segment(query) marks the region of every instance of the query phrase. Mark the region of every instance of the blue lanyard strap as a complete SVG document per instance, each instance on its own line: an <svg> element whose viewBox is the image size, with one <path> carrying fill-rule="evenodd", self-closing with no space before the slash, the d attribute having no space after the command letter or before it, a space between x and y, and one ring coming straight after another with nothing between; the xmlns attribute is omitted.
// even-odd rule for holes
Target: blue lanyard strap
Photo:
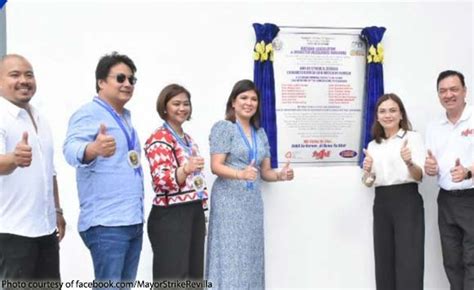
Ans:
<svg viewBox="0 0 474 290"><path fill-rule="evenodd" d="M257 161L257 148L256 131L252 126L251 129L251 133L253 145L252 147L244 133L243 129L241 125L237 120L236 124L239 130L239 132L247 147L249 151L248 155L249 161L249 166L253 159L256 163Z"/></svg>
<svg viewBox="0 0 474 290"><path fill-rule="evenodd" d="M252 161L254 161L256 165L257 161L257 144L256 131L252 125L251 128L251 133L253 146L251 146L247 138L244 133L243 129L239 121L236 121L236 126L238 127L240 135L247 147L249 152L248 154L249 164L250 165ZM247 184L247 189L253 189L253 182L248 181Z"/></svg>
<svg viewBox="0 0 474 290"><path fill-rule="evenodd" d="M135 149L136 139L136 135L135 131L133 127L131 127L131 137L128 133L128 132L125 127L124 123L122 119L119 115L110 105L99 98L95 96L93 101L99 105L107 111L114 119L121 129L125 136L127 141L128 150L130 151ZM142 175L141 165L140 168L136 168L134 169L136 174L138 173L138 174Z"/></svg>
<svg viewBox="0 0 474 290"><path fill-rule="evenodd" d="M185 139L187 140L183 140L171 126L166 122L163 125L173 136L184 149L185 149L189 156L192 156L192 144L191 140ZM189 142L186 142L187 141Z"/></svg>

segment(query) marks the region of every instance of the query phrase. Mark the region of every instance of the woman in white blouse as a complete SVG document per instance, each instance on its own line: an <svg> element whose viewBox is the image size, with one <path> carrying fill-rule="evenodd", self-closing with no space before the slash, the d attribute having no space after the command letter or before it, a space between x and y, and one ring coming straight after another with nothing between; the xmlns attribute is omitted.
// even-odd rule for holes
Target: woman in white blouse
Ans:
<svg viewBox="0 0 474 290"><path fill-rule="evenodd" d="M372 129L373 140L368 144L368 149L363 151L366 156L363 163L364 174L362 180L365 185L370 186L375 185L375 196L373 210L373 219L374 247L376 275L376 285L378 290L423 290L424 254L424 213L423 200L418 191L418 184L422 179L423 174L422 165L424 161L424 148L421 135L413 131L403 104L399 97L394 94L385 94L380 97L376 105L376 117Z"/></svg>

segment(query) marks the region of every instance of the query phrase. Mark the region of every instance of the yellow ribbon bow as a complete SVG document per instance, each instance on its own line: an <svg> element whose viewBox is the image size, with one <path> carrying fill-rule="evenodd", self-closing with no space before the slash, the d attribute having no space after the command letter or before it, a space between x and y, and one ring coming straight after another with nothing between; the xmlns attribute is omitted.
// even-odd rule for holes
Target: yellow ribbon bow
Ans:
<svg viewBox="0 0 474 290"><path fill-rule="evenodd" d="M374 62L375 63L383 63L384 55L384 51L383 47L381 43L380 43L378 44L377 45L377 50L372 44L370 47L368 51L367 60L368 63Z"/></svg>
<svg viewBox="0 0 474 290"><path fill-rule="evenodd" d="M273 61L273 48L272 43L265 44L263 40L257 43L256 44L254 50L254 60L263 62L268 60Z"/></svg>

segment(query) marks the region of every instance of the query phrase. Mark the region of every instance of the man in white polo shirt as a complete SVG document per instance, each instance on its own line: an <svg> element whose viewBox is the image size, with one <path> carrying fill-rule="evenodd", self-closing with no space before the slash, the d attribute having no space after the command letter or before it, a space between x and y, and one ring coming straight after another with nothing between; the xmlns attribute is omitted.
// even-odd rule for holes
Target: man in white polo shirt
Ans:
<svg viewBox="0 0 474 290"><path fill-rule="evenodd" d="M65 223L59 203L57 183L53 163L53 143L50 128L44 117L29 103L36 91L36 82L31 64L23 57L19 55L7 55L0 59L0 248L0 288L16 288L14 284L8 284L15 281L43 281L44 283L35 285L44 288L58 288L58 283L60 279L59 268L59 249L58 242L63 238L65 231Z"/></svg>
<svg viewBox="0 0 474 290"><path fill-rule="evenodd" d="M437 82L437 89L440 102L447 112L439 119L434 121L427 129L426 144L428 151L425 163L425 172L431 176L437 176L440 189L438 197L438 220L442 247L444 267L452 290L474 290L474 184L472 175L474 170L474 107L466 103L466 88L463 74L456 71L447 70L440 73Z"/></svg>

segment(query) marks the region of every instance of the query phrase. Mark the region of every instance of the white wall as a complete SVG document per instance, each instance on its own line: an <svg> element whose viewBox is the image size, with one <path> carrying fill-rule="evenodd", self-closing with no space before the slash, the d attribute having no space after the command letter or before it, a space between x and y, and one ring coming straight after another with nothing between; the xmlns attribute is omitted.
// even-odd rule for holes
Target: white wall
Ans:
<svg viewBox="0 0 474 290"><path fill-rule="evenodd" d="M363 27L374 25L387 27L383 43L385 48L385 92L397 92L404 101L414 127L423 133L433 115L443 111L436 97L435 82L438 72L448 68L460 70L465 74L468 88L472 86L473 67L472 4L467 2L448 3L410 2L391 3L259 2L204 2L68 1L34 1L16 0L8 2L8 52L24 54L34 65L39 88L34 101L49 118L54 130L56 149L56 165L59 176L62 203L68 223L67 235L61 246L61 268L64 281L93 279L92 264L87 250L78 236L76 227L79 208L73 168L66 164L61 152L67 121L74 110L92 98L95 92L94 69L100 56L114 50L127 54L134 60L138 68L138 81L134 97L128 106L134 114L133 120L142 141L161 123L154 109L157 96L162 87L171 82L177 82L187 87L192 94L194 117L185 127L197 140L209 162L207 137L212 124L223 117L226 99L235 80L253 77L252 49L254 41L253 22L272 22L279 25ZM290 183L264 186L266 246L266 279L268 288L359 289L375 288L372 235L372 213L373 191L360 183L360 169L356 167L325 167L321 168L295 168L296 180ZM420 189L425 201L426 232L425 289L449 289L442 266L437 224L436 199L437 191L434 179L426 178ZM151 250L146 236L137 279L151 280ZM145 171L146 207L148 213L152 197L148 167ZM207 171L209 185L215 178Z"/></svg>

